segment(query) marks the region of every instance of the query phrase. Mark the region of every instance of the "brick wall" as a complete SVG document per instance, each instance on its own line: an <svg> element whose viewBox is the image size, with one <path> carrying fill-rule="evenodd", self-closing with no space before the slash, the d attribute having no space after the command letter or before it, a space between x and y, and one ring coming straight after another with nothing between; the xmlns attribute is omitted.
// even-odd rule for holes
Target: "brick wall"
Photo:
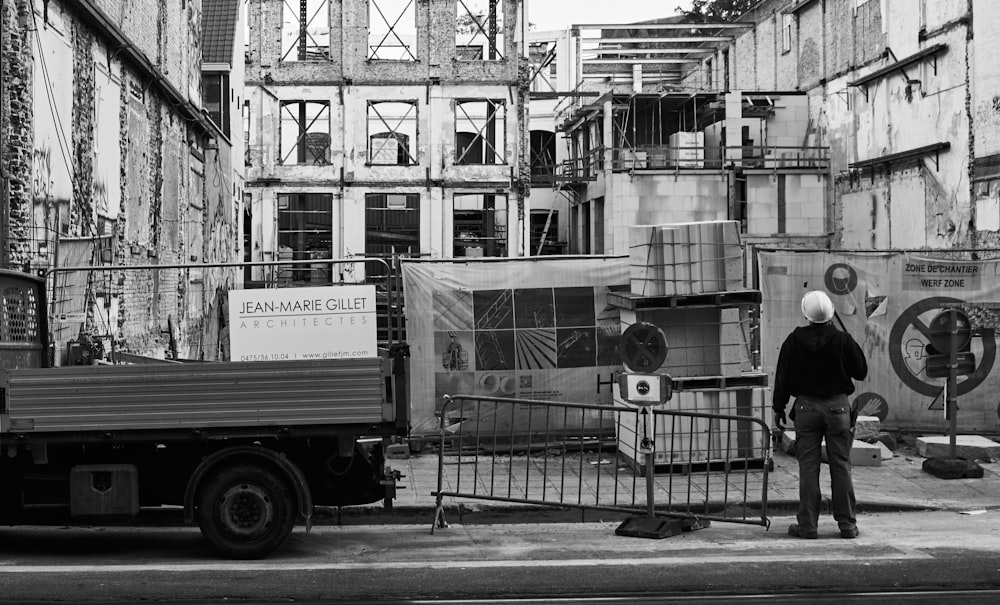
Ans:
<svg viewBox="0 0 1000 605"><path fill-rule="evenodd" d="M120 10L118 19L115 23L146 57L154 64L160 64L160 46L162 33L160 23L160 12L167 9L160 0L130 0L120 3ZM179 0L174 0L171 4L176 13ZM101 0L105 4L116 4L115 0Z"/></svg>
<svg viewBox="0 0 1000 605"><path fill-rule="evenodd" d="M825 32L825 13L822 9L822 3L814 3L819 5L818 9L810 10L800 10L795 15L795 38L797 47L798 67L798 86L803 89L809 89L817 86L825 75L825 55L827 51Z"/></svg>
<svg viewBox="0 0 1000 605"><path fill-rule="evenodd" d="M72 25L73 57L73 73L72 90L73 94L72 121L73 198L70 207L70 235L92 235L91 229L96 211L93 200L94 180L93 150L94 146L94 124L96 108L95 97L93 35L76 20Z"/></svg>
<svg viewBox="0 0 1000 605"><path fill-rule="evenodd" d="M0 266L23 269L30 260L30 249L28 244L32 205L32 146L34 113L32 86L32 62L29 35L20 25L18 15L28 16L32 4L26 0L18 0L14 2L3 2L0 8L3 35L0 39L0 77L3 89L0 128L0 143L3 147L3 173L6 178L6 187L0 187L0 202L9 206L0 208L9 222L4 227L8 232L3 239L7 247L0 255Z"/></svg>
<svg viewBox="0 0 1000 605"><path fill-rule="evenodd" d="M73 2L51 0L46 6L52 19L58 19L60 40L69 46L72 65L61 64L61 76L52 80L54 98L65 100L68 115L64 114L72 187L69 216L62 215L66 235L96 236L95 183L102 176L101 186L121 193L108 198L121 201L99 215L111 221L103 230L116 235L116 265L188 262L191 257L210 262L235 260L235 231L205 219L204 168L192 172L192 147L200 136L151 81L110 49L107 38L80 19ZM97 279L87 287L117 296L116 350L160 357L169 346L168 322L173 325L180 356L217 358L220 348L217 326L205 342L200 331L204 324L219 326L219 289L231 287L231 278L213 278L213 291L203 291L202 276L176 270L140 271L117 273L112 280ZM33 200L36 196L32 155L38 144L35 128L36 111L45 115L33 85L36 38L21 29L18 12L30 23L32 2L15 0L0 4L3 29L0 44L0 75L3 85L3 116L0 143L3 147L4 173L9 183L9 221L2 241L10 243L0 260L10 257L9 265L18 268L50 262L51 258L31 258ZM197 32L187 13L159 0L94 0L95 5L130 38L153 65L161 65L176 89L197 94L200 52L190 40ZM109 110L99 128L115 130L120 165L96 175L95 143L99 106L119 108ZM221 167L212 175L225 181L224 208L214 208L217 214L231 220L231 177ZM97 100L95 64L103 65L102 75L117 98ZM214 246L203 246L205 230L212 230ZM199 0L188 0L180 6L200 10ZM86 310L83 297L71 303L79 310ZM56 350L65 350L65 342L58 342Z"/></svg>

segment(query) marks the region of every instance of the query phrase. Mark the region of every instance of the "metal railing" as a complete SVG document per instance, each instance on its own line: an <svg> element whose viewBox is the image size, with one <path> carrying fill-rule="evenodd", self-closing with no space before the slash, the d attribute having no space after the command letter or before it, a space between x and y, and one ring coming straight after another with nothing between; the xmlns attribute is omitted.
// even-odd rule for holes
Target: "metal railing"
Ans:
<svg viewBox="0 0 1000 605"><path fill-rule="evenodd" d="M549 507L616 512L768 526L767 509L767 479L771 464L771 434L766 424L757 416L688 411L458 395L446 396L442 410L434 527L445 527L444 498L471 499ZM649 429L640 427L651 415L653 419L653 452L643 440ZM762 416L764 410L750 411Z"/></svg>
<svg viewBox="0 0 1000 605"><path fill-rule="evenodd" d="M776 146L755 146L751 145L722 147L698 146L640 145L613 149L612 170L618 171L677 169L706 169L719 170L732 167L739 167L747 169L810 169L829 170L829 147Z"/></svg>
<svg viewBox="0 0 1000 605"><path fill-rule="evenodd" d="M177 272L176 281L190 281L189 279L181 280L179 276L192 271L203 273L207 271L241 270L251 267L260 267L266 270L265 280L254 285L272 288L285 286L281 278L283 272L294 270L306 272L325 271L325 278L309 284L316 286L354 284L368 284L376 286L377 326L377 336L380 346L391 348L402 347L405 339L405 321L402 300L402 286L397 257L387 258L363 256L356 256L348 258L334 258L264 261L233 262L117 265L110 264L50 267L39 270L38 275L44 279L51 279L51 288L50 302L59 300L57 290L66 285L60 283L59 277L73 273L94 274L109 274L135 272ZM355 271L360 277L349 282L335 280L332 276L343 274L333 268L344 266L360 266L365 268L364 276L360 276L360 271ZM87 320L86 296L80 296L76 303L80 309L81 323Z"/></svg>

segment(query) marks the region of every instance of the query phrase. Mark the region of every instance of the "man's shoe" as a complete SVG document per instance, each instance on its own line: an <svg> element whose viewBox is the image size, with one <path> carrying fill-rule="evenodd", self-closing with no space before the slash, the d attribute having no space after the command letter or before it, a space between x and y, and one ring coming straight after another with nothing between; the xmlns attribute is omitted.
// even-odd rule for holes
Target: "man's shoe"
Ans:
<svg viewBox="0 0 1000 605"><path fill-rule="evenodd" d="M816 539L818 535L816 531L808 532L802 530L798 524L791 524L788 529L788 534L793 537L805 539Z"/></svg>
<svg viewBox="0 0 1000 605"><path fill-rule="evenodd" d="M840 533L841 537L845 539L853 539L859 536L859 531L857 527L850 528L842 529L841 528Z"/></svg>

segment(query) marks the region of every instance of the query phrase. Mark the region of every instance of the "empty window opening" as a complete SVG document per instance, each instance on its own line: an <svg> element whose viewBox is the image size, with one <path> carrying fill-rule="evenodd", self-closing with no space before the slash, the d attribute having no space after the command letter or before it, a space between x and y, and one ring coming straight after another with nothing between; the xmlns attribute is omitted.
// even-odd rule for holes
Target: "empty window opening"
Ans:
<svg viewBox="0 0 1000 605"><path fill-rule="evenodd" d="M456 57L461 60L503 60L504 39L503 34L503 0L457 0L456 11Z"/></svg>
<svg viewBox="0 0 1000 605"><path fill-rule="evenodd" d="M202 87L204 104L210 118L226 137L230 137L230 126L231 112L229 100L230 95L229 86L229 74L224 72L216 73L202 73Z"/></svg>
<svg viewBox="0 0 1000 605"><path fill-rule="evenodd" d="M318 61L329 60L330 52L329 0L283 0L282 52L281 61Z"/></svg>
<svg viewBox="0 0 1000 605"><path fill-rule="evenodd" d="M395 255L418 255L420 250L420 214L419 209L420 197L419 193L370 193L365 195L365 256L390 259ZM379 270L373 265L367 269L372 274L384 273L384 269Z"/></svg>
<svg viewBox="0 0 1000 605"><path fill-rule="evenodd" d="M332 194L278 194L278 260L303 260L332 258ZM287 266L280 266L278 272L279 284L284 285L308 283L326 284L330 283L329 265L324 263L311 264L303 263Z"/></svg>
<svg viewBox="0 0 1000 605"><path fill-rule="evenodd" d="M530 167L532 176L550 176L555 174L556 162L556 142L555 133L549 131L539 130L532 130L530 133Z"/></svg>
<svg viewBox="0 0 1000 605"><path fill-rule="evenodd" d="M249 100L244 100L242 108L242 122L244 134L244 160L245 166L251 166L251 145L254 143L252 129L252 125L251 104Z"/></svg>
<svg viewBox="0 0 1000 605"><path fill-rule="evenodd" d="M782 47L783 53L790 52L792 45L792 37L793 15L790 13L783 13L781 17L782 21Z"/></svg>
<svg viewBox="0 0 1000 605"><path fill-rule="evenodd" d="M504 100L456 100L456 164L462 165L479 164L505 164L506 132L506 109Z"/></svg>
<svg viewBox="0 0 1000 605"><path fill-rule="evenodd" d="M540 42L532 42L529 47L529 60L531 72L531 92L557 92L556 81L556 41L542 41Z"/></svg>
<svg viewBox="0 0 1000 605"><path fill-rule="evenodd" d="M729 92L730 88L730 73L729 51L724 49L722 53L723 61L723 91Z"/></svg>
<svg viewBox="0 0 1000 605"><path fill-rule="evenodd" d="M281 106L280 135L281 141L280 150L281 164L290 165L302 165L329 164L331 155L330 144L330 112L329 101L282 101Z"/></svg>
<svg viewBox="0 0 1000 605"><path fill-rule="evenodd" d="M530 214L530 246L532 254L540 256L545 255L565 254L566 250L565 243L559 240L559 212L551 208L551 210L532 210Z"/></svg>
<svg viewBox="0 0 1000 605"><path fill-rule="evenodd" d="M370 165L410 165L417 164L417 101L369 101L367 109L368 161Z"/></svg>
<svg viewBox="0 0 1000 605"><path fill-rule="evenodd" d="M491 194L456 194L454 198L453 217L453 256L458 257L507 257L507 199L505 195Z"/></svg>
<svg viewBox="0 0 1000 605"><path fill-rule="evenodd" d="M368 14L368 60L393 60L416 61L416 0L370 0Z"/></svg>
<svg viewBox="0 0 1000 605"><path fill-rule="evenodd" d="M240 2L240 22L242 23L243 41L243 46L246 64L247 63L251 62L250 45L250 36L251 32L250 25L248 6L246 2Z"/></svg>
<svg viewBox="0 0 1000 605"><path fill-rule="evenodd" d="M243 259L245 263L253 262L255 249L253 234L253 198L251 193L245 193L243 196L243 203L242 207L243 215L242 241ZM249 288L253 285L245 285L254 281L254 273L252 265L245 265L243 274L245 287Z"/></svg>
<svg viewBox="0 0 1000 605"><path fill-rule="evenodd" d="M604 208L604 197L599 197L592 201L593 209L593 229L594 239L593 254L604 254L604 231L605 227Z"/></svg>

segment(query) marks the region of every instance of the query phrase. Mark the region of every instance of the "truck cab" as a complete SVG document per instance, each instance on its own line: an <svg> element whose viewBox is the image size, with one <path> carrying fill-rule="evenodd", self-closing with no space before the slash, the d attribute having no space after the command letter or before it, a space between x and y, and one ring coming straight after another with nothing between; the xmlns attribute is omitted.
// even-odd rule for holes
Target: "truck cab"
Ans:
<svg viewBox="0 0 1000 605"><path fill-rule="evenodd" d="M6 369L27 368L49 367L48 330L45 280L30 275L8 270L0 269L0 368Z"/></svg>

